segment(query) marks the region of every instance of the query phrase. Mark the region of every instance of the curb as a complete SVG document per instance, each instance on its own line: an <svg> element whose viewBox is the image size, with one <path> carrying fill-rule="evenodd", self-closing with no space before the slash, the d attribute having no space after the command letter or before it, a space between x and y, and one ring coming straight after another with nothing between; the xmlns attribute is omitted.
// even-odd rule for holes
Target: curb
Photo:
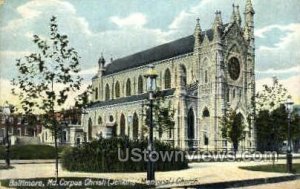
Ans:
<svg viewBox="0 0 300 189"><path fill-rule="evenodd" d="M174 188L183 189L218 189L229 188L242 187L259 185L264 184L278 183L281 182L290 181L300 179L300 174L294 174L296 175L281 176L275 177L261 178L253 179L241 180L229 181L212 183L202 184L193 185L177 186L164 186L158 187L156 188L167 189L176 189Z"/></svg>

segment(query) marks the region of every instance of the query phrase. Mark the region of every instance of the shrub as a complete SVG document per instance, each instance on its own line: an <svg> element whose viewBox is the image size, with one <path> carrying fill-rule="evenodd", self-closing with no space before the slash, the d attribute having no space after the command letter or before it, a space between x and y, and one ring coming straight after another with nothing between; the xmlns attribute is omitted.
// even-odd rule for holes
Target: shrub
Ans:
<svg viewBox="0 0 300 189"><path fill-rule="evenodd" d="M118 155L118 148L122 149L120 154L122 158L125 158L126 149L128 149L130 155L131 150L135 148L144 151L147 147L147 141L143 140L138 140L134 141L123 138L113 138L111 139L100 139L91 143L87 143L79 147L65 149L62 154L62 167L70 171L100 172L143 172L147 170L147 161L142 160L140 161L134 161L129 157L127 161L120 161ZM155 163L155 170L160 171L177 170L187 168L188 166L187 160L184 155L180 156L177 160L174 154L170 161L164 161L160 158ZM156 141L154 145L156 151L174 151L178 152L181 150L173 148L169 145L158 141Z"/></svg>
<svg viewBox="0 0 300 189"><path fill-rule="evenodd" d="M10 158L13 159L55 159L55 149L53 146L43 145L15 145L10 147ZM4 159L6 154L5 152L5 148L4 146L0 146L0 159ZM58 150L61 151L61 149Z"/></svg>

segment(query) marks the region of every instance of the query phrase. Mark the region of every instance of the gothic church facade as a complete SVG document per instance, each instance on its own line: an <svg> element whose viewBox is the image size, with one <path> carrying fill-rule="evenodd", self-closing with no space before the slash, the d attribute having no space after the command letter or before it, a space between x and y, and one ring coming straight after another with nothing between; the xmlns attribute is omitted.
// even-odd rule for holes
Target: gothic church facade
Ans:
<svg viewBox="0 0 300 189"><path fill-rule="evenodd" d="M166 99L166 103L170 102L175 111L174 119L175 123L174 128L167 132L163 132L161 137L156 131L154 137L171 143L175 146L184 149L217 149L232 148L232 146L226 139L222 138L221 131L220 119L231 108L241 115L243 121L246 126L244 131L245 137L240 144L240 149L255 148L255 130L251 117L253 109L251 101L255 94L255 76L254 72L255 66L254 25L254 11L251 0L247 0L244 15L243 25L238 5L233 7L232 19L227 23L223 23L220 11L217 11L211 29L202 30L198 18L192 35L116 60L106 65L103 56L99 59L99 69L97 75L92 78L92 86L94 90L92 97L92 104L86 109L87 113L83 117L83 126L89 141L104 134L107 128L113 128L115 135L120 136L127 136L132 139L140 139L145 137L144 129L145 123L144 119L145 109L144 105L147 101L146 80L144 76L148 69L148 64L153 64L158 73L157 82Z"/></svg>

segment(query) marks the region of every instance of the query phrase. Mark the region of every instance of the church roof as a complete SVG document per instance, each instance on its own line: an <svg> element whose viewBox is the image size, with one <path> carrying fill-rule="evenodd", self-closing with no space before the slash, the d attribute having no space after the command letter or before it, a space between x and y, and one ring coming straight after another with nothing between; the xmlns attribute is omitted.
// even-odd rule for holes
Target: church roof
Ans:
<svg viewBox="0 0 300 189"><path fill-rule="evenodd" d="M142 100L148 99L149 95L148 93L144 93L139 95L134 95L126 97L119 98L106 101L100 101L92 103L89 107L90 108L100 107L113 105L118 104L124 103L137 101ZM175 91L175 89L166 89L168 90L163 90L161 96L165 96L164 97L173 95Z"/></svg>
<svg viewBox="0 0 300 189"><path fill-rule="evenodd" d="M124 70L133 68L141 66L148 64L152 62L163 60L181 55L193 52L194 46L194 42L195 40L193 35L189 35L189 36L154 47L134 54L121 58L115 60L111 63L107 65L104 75L108 75L119 72ZM203 40L206 34L209 41L212 41L214 36L213 29L208 29L210 30L203 31L201 39Z"/></svg>
<svg viewBox="0 0 300 189"><path fill-rule="evenodd" d="M107 75L128 69L141 66L153 62L166 59L180 55L192 52L193 51L194 43L194 37L195 36L192 35L185 37L165 44L154 47L144 51L139 52L135 54L127 56L123 58L117 59L110 64L108 64L106 68L105 75Z"/></svg>

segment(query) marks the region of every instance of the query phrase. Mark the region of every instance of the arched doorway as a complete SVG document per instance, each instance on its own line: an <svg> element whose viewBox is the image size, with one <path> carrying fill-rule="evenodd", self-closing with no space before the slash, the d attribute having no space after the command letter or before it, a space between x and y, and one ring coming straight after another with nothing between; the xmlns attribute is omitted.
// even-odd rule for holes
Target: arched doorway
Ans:
<svg viewBox="0 0 300 189"><path fill-rule="evenodd" d="M190 108L188 112L187 121L187 131L188 145L189 149L192 149L193 147L193 141L194 143L193 139L195 138L195 119L194 112L192 108Z"/></svg>
<svg viewBox="0 0 300 189"><path fill-rule="evenodd" d="M240 133L245 134L244 127L244 117L241 113L237 113L235 117L234 118L232 127L233 133ZM244 146L245 138L239 142L237 138L238 137L233 137L235 138L233 142L232 140L233 148L237 150L238 150L239 144L240 143L241 143L241 147L244 148Z"/></svg>
<svg viewBox="0 0 300 189"><path fill-rule="evenodd" d="M133 139L138 139L138 117L136 113L134 113L133 118Z"/></svg>
<svg viewBox="0 0 300 189"><path fill-rule="evenodd" d="M120 121L120 136L124 137L125 135L125 125L126 121L125 123L125 118L124 114L121 114Z"/></svg>
<svg viewBox="0 0 300 189"><path fill-rule="evenodd" d="M92 120L93 119L89 118L88 125L88 140L91 141L92 137Z"/></svg>

